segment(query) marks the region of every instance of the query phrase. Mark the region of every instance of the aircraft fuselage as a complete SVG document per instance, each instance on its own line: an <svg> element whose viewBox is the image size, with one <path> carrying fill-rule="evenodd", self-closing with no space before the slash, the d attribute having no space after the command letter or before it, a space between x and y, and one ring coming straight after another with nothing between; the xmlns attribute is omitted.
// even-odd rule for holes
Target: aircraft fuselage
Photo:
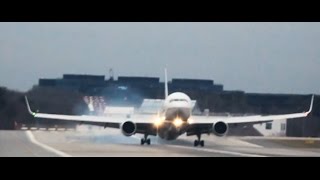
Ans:
<svg viewBox="0 0 320 180"><path fill-rule="evenodd" d="M191 103L191 99L185 94L180 92L176 92L169 95L166 99L163 107L162 114L165 118L165 122L161 124L158 128L158 134L160 138L168 140L175 140L181 135L185 133L188 127L188 123L187 122L191 115L192 106Z"/></svg>

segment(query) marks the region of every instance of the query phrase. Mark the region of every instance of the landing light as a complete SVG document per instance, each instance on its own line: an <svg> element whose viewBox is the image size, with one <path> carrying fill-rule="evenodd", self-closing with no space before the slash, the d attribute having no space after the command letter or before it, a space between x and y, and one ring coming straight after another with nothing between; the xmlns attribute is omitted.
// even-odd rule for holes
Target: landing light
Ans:
<svg viewBox="0 0 320 180"><path fill-rule="evenodd" d="M164 122L164 119L162 118L157 118L154 123L155 126L158 127Z"/></svg>
<svg viewBox="0 0 320 180"><path fill-rule="evenodd" d="M182 119L178 118L174 120L173 123L176 127L180 127L183 123Z"/></svg>

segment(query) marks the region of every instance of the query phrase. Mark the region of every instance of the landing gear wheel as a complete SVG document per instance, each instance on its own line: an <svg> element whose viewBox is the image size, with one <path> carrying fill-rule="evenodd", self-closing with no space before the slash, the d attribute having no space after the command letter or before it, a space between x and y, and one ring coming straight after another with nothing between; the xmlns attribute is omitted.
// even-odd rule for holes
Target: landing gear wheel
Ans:
<svg viewBox="0 0 320 180"><path fill-rule="evenodd" d="M196 148L199 144L202 148L204 145L204 140L201 140L201 133L196 134L197 136L197 140L194 141L194 145Z"/></svg>
<svg viewBox="0 0 320 180"><path fill-rule="evenodd" d="M197 140L194 141L194 145L196 148L199 144L199 141Z"/></svg>
<svg viewBox="0 0 320 180"><path fill-rule="evenodd" d="M151 141L151 140L147 138L148 136L148 134L146 134L145 133L144 138L141 139L141 145L144 145L145 143L149 145L150 145Z"/></svg>
<svg viewBox="0 0 320 180"><path fill-rule="evenodd" d="M151 140L149 139L147 139L146 142L149 146L151 142Z"/></svg>
<svg viewBox="0 0 320 180"><path fill-rule="evenodd" d="M144 139L141 139L141 145L144 145L145 141Z"/></svg>
<svg viewBox="0 0 320 180"><path fill-rule="evenodd" d="M204 140L201 140L200 142L200 146L203 147L204 145Z"/></svg>

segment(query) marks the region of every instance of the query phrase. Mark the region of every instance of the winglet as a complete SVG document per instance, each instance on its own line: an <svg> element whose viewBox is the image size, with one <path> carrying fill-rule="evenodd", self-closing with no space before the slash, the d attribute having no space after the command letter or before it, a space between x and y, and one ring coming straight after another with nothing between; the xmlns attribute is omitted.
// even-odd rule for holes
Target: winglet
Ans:
<svg viewBox="0 0 320 180"><path fill-rule="evenodd" d="M306 112L308 114L312 111L314 98L314 95L312 95L312 97L309 110Z"/></svg>
<svg viewBox="0 0 320 180"><path fill-rule="evenodd" d="M35 116L37 114L33 112L32 111L29 104L27 97L26 95L25 98L25 99L28 111L31 115Z"/></svg>

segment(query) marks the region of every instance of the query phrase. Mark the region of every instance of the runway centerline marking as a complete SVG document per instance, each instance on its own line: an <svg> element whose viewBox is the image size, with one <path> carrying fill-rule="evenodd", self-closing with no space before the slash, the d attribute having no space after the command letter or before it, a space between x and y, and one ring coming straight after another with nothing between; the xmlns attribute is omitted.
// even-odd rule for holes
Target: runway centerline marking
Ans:
<svg viewBox="0 0 320 180"><path fill-rule="evenodd" d="M37 145L46 150L56 154L63 157L72 157L72 156L63 152L53 148L49 146L44 144L37 141L31 131L26 131L26 134L29 139L33 144Z"/></svg>

